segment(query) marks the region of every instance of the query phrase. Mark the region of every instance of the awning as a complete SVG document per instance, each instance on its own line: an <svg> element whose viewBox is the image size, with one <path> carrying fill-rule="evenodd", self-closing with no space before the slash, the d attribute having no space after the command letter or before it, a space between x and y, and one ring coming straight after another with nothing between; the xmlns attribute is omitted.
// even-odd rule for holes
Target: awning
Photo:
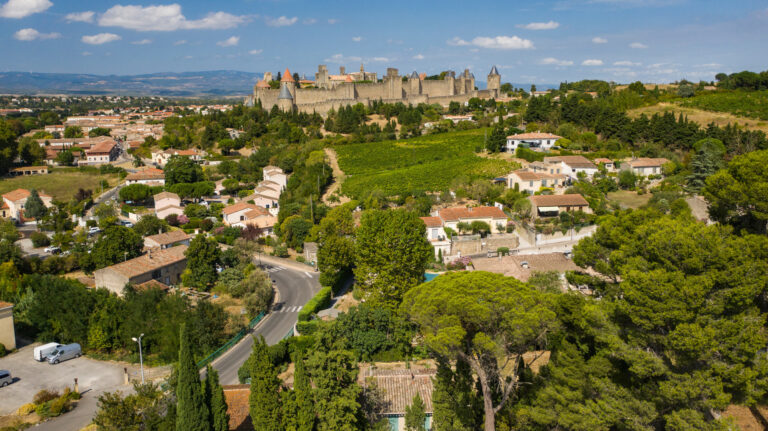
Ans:
<svg viewBox="0 0 768 431"><path fill-rule="evenodd" d="M551 206L553 207L538 207L538 211L543 213L544 212L559 212L559 207L555 206Z"/></svg>

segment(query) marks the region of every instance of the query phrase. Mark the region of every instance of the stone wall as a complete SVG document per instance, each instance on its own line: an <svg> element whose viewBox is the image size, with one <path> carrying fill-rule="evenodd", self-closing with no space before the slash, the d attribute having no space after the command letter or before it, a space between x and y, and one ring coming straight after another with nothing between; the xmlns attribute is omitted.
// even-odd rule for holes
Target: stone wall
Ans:
<svg viewBox="0 0 768 431"><path fill-rule="evenodd" d="M471 235L455 237L451 245L451 256L465 256L481 254L496 250L501 247L506 247L511 250L516 248L520 245L517 236L513 234L494 234L482 239L477 235Z"/></svg>

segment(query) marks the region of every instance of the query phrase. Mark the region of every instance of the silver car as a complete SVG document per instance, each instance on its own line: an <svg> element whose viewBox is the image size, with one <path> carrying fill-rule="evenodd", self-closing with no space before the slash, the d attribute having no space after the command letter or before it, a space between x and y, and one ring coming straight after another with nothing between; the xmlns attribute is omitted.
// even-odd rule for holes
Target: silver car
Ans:
<svg viewBox="0 0 768 431"><path fill-rule="evenodd" d="M0 387L4 387L12 383L13 383L13 379L9 371L5 370L0 370Z"/></svg>
<svg viewBox="0 0 768 431"><path fill-rule="evenodd" d="M48 355L47 360L50 364L58 364L59 362L79 357L81 356L82 352L80 345L77 343L73 343L58 347L55 351Z"/></svg>

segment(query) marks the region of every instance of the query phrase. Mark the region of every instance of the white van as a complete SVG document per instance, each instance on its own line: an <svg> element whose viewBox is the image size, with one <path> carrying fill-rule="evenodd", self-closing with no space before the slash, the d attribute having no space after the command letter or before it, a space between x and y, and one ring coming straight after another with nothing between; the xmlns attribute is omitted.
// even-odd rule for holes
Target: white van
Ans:
<svg viewBox="0 0 768 431"><path fill-rule="evenodd" d="M46 360L47 356L61 346L59 343L48 343L34 348L33 354L36 361L41 362Z"/></svg>

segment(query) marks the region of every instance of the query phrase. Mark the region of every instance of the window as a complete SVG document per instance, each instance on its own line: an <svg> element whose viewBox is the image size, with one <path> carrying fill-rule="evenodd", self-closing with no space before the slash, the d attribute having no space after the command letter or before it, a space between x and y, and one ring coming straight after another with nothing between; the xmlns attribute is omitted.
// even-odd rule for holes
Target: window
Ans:
<svg viewBox="0 0 768 431"><path fill-rule="evenodd" d="M542 185L543 187L547 187L547 180L545 179L543 180L542 181Z"/></svg>
<svg viewBox="0 0 768 431"><path fill-rule="evenodd" d="M161 272L158 268L158 270L154 270L152 273L152 278L155 279L159 279L161 276Z"/></svg>
<svg viewBox="0 0 768 431"><path fill-rule="evenodd" d="M533 181L530 181L529 183L529 187L533 187Z"/></svg>

